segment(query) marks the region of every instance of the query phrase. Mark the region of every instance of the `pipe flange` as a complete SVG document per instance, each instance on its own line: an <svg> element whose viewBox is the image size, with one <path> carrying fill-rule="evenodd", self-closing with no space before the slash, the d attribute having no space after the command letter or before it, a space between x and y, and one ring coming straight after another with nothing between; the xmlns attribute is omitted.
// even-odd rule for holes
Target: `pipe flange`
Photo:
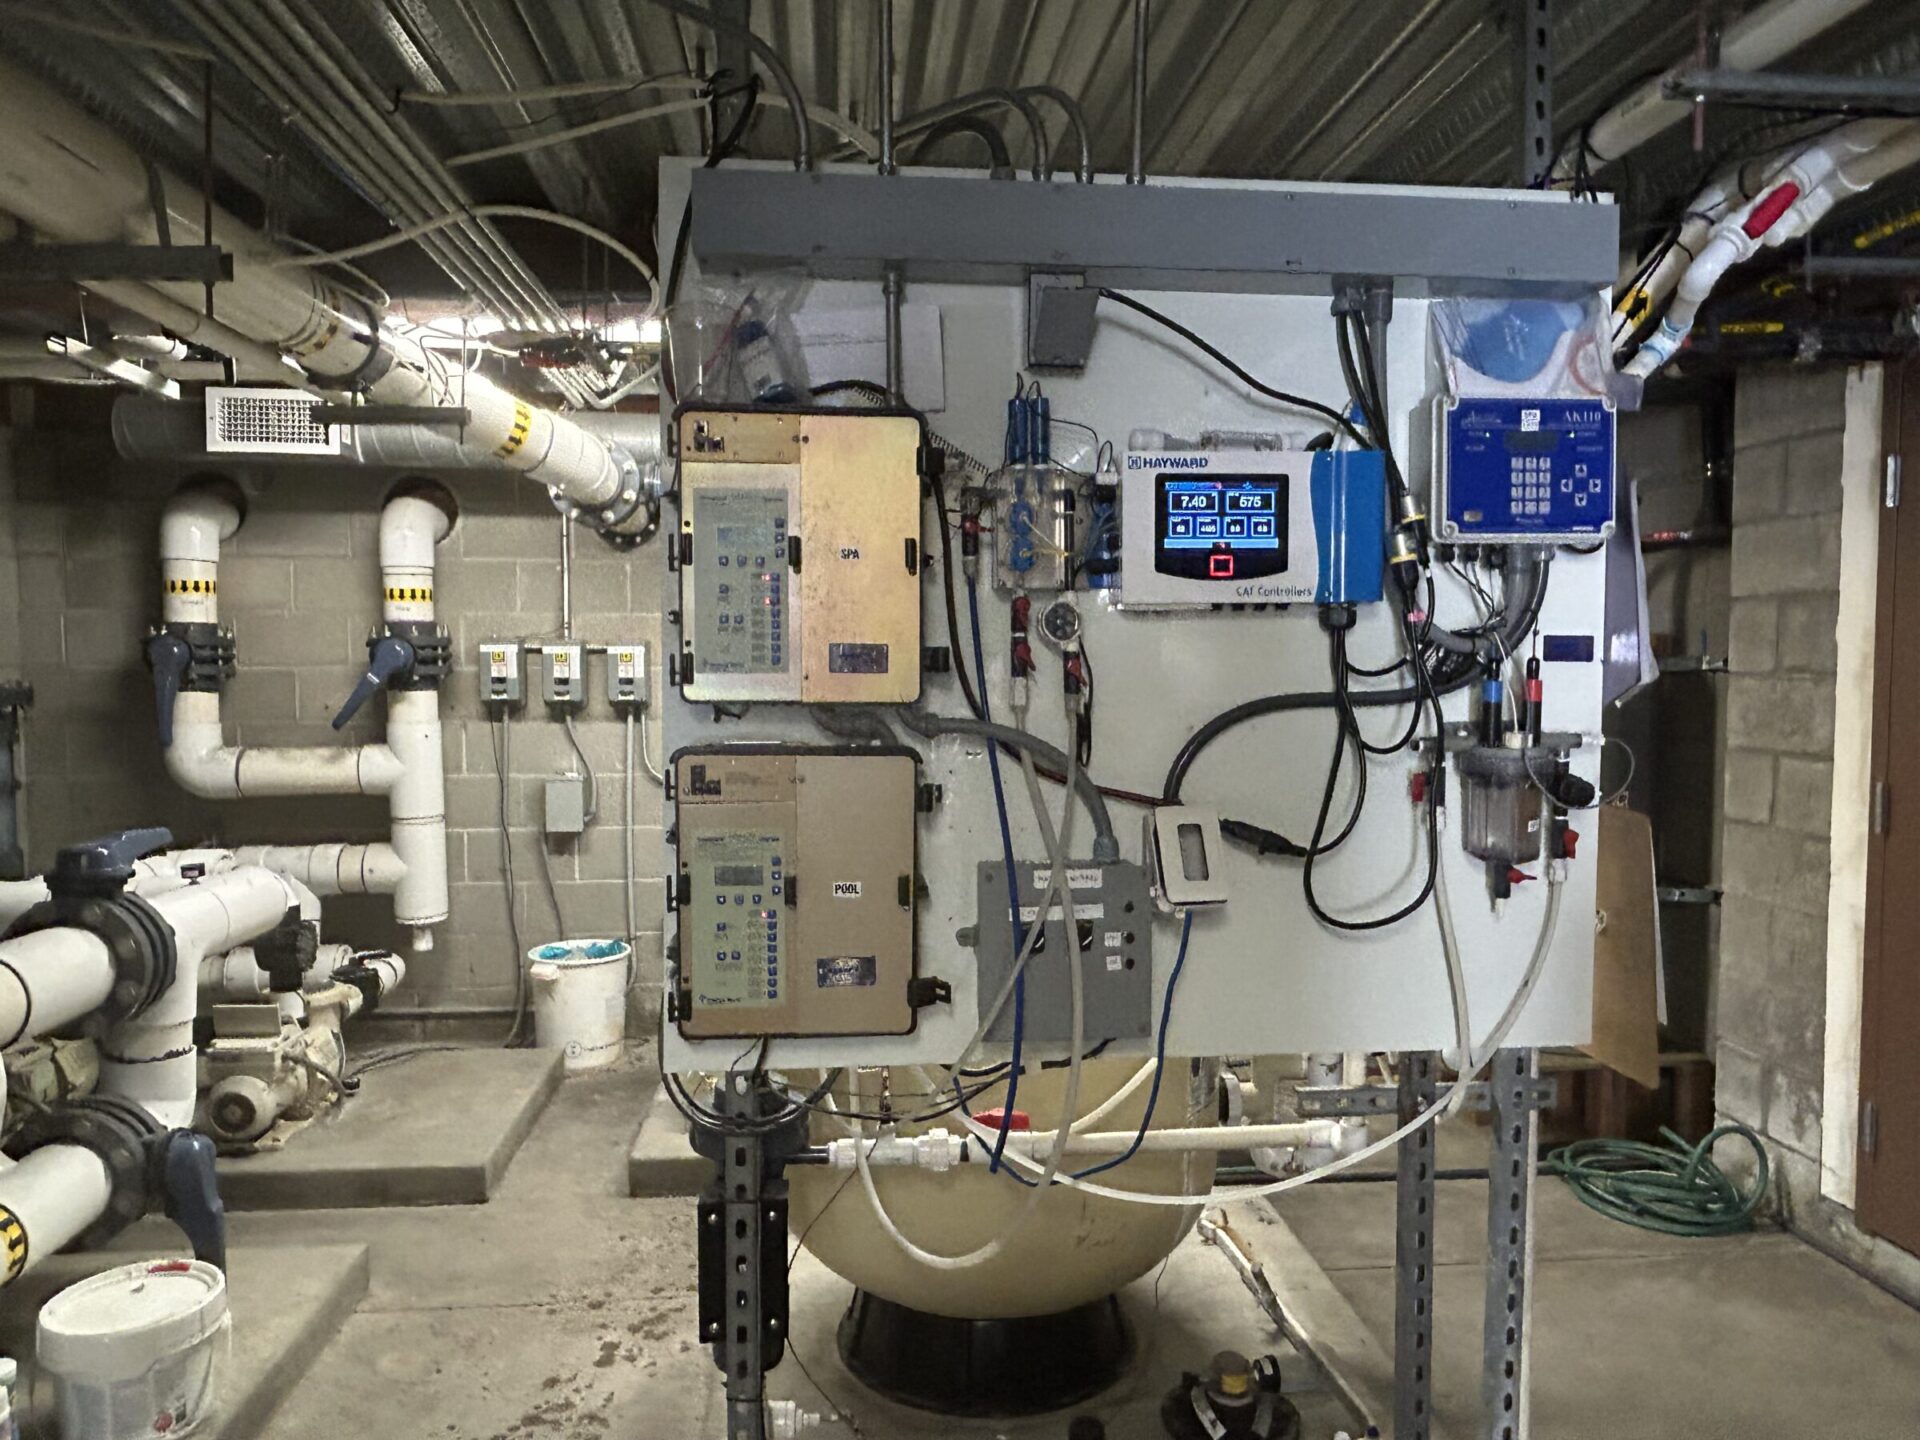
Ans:
<svg viewBox="0 0 1920 1440"><path fill-rule="evenodd" d="M55 927L78 928L92 933L109 947L115 981L99 1013L114 1023L134 1018L153 1005L174 982L177 965L177 949L172 928L148 901L130 892L110 897L72 897L43 901L20 916L1 938L9 938Z"/></svg>
<svg viewBox="0 0 1920 1440"><path fill-rule="evenodd" d="M81 1248L97 1248L146 1215L164 1190L164 1177L157 1167L162 1151L157 1143L167 1132L141 1104L123 1097L97 1094L30 1112L9 1143L7 1152L17 1160L46 1145L60 1143L80 1145L99 1157L109 1172L111 1187L108 1202L100 1217L76 1238Z"/></svg>
<svg viewBox="0 0 1920 1440"><path fill-rule="evenodd" d="M406 675L394 677L390 688L408 691L437 690L450 673L452 666L452 643L449 629L435 621L393 621L386 624L384 635L404 640L413 650L414 660ZM369 639L369 650L383 637L376 635Z"/></svg>
<svg viewBox="0 0 1920 1440"><path fill-rule="evenodd" d="M180 679L180 690L219 693L237 672L237 649L233 629L228 625L210 622L168 622L150 630L150 636L168 635L179 640L188 648L189 659Z"/></svg>
<svg viewBox="0 0 1920 1440"><path fill-rule="evenodd" d="M632 455L615 448L611 453L620 472L620 488L605 505L576 512L586 517L603 540L616 549L631 550L652 537L658 531L660 519L658 471L651 483L642 475L641 468Z"/></svg>
<svg viewBox="0 0 1920 1440"><path fill-rule="evenodd" d="M384 343L379 313L370 302L358 296L348 296L359 305L366 320L366 334L354 337L368 347L368 352L356 368L340 379L340 388L349 392L364 392L391 371L396 363L395 355Z"/></svg>

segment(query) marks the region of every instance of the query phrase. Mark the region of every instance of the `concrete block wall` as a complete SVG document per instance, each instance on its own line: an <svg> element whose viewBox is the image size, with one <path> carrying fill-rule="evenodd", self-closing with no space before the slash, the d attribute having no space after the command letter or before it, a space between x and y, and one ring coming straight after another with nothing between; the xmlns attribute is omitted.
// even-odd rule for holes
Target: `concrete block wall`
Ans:
<svg viewBox="0 0 1920 1440"><path fill-rule="evenodd" d="M1722 904L1715 1024L1719 1111L1764 1133L1777 1151L1818 1171L1824 1053L1829 847L1846 372L1842 369L1764 368L1741 374L1737 394L1728 699L1721 858Z"/></svg>
<svg viewBox="0 0 1920 1440"><path fill-rule="evenodd" d="M17 605L21 665L40 693L27 740L25 814L30 863L42 867L61 843L129 824L168 824L183 844L383 838L385 801L359 797L205 802L184 794L163 772L142 639L158 613L157 523L162 505L188 469L124 463L114 456L101 411L99 424L16 430L0 452L0 481L12 473L12 506L0 499L0 526L11 531ZM559 520L540 489L509 476L436 475L457 497L461 518L437 557L437 606L454 639L454 672L444 690L451 910L433 953L409 957L409 978L390 1011L491 1016L514 1004L517 965L508 907L526 946L554 937L556 897L570 935L617 936L625 931L623 727L606 704L598 657L590 661L591 702L575 726L598 783L598 820L579 841L548 845L541 833L544 780L580 767L563 730L536 701L510 720L506 812L514 862L511 895L503 875L496 729L480 706L474 656L481 640L558 638L560 627ZM378 740L385 724L378 701L338 734L328 723L364 666L366 636L378 619L377 513L397 474L304 464L221 467L248 493L249 516L222 556L220 614L236 628L240 670L224 697L229 742L304 745ZM575 637L586 642L642 641L658 656L662 557L653 547L622 555L584 531L575 539ZM636 780L633 842L640 957L634 1023L657 1006L659 936L664 895L659 791L642 772ZM327 938L367 946L401 946L384 898L344 897L326 902ZM550 888L539 860L544 846L552 869Z"/></svg>

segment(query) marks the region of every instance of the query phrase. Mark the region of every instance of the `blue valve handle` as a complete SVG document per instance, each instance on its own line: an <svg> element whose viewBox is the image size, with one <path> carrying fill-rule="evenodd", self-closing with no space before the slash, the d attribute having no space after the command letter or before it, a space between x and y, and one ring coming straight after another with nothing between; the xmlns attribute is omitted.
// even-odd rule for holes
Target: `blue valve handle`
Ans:
<svg viewBox="0 0 1920 1440"><path fill-rule="evenodd" d="M410 672L415 661L415 648L407 641L388 635L375 641L370 648L369 666L341 709L331 722L334 729L342 729L373 695L395 680Z"/></svg>
<svg viewBox="0 0 1920 1440"><path fill-rule="evenodd" d="M95 838L64 847L58 851L48 877L49 889L55 892L75 886L89 890L105 883L120 887L133 877L135 860L164 849L173 843L172 831L161 826L124 831L114 835Z"/></svg>
<svg viewBox="0 0 1920 1440"><path fill-rule="evenodd" d="M154 680L159 740L163 749L170 747L173 740L173 723L175 703L192 660L191 650L186 641L175 635L163 632L152 636L146 643L146 655Z"/></svg>
<svg viewBox="0 0 1920 1440"><path fill-rule="evenodd" d="M213 1140L185 1129L173 1131L164 1142L163 1177L164 1213L182 1231L191 1244L196 1259L226 1270L227 1215L218 1189Z"/></svg>

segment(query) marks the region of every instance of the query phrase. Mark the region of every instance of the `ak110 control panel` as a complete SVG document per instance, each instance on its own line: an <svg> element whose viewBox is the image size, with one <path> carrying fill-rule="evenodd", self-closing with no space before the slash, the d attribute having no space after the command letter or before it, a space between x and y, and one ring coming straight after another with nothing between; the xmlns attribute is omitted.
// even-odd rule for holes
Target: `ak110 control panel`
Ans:
<svg viewBox="0 0 1920 1440"><path fill-rule="evenodd" d="M679 535L669 558L679 575L681 633L674 677L687 700L908 704L920 693L920 514L924 434L917 416L883 411L688 409L677 417Z"/></svg>
<svg viewBox="0 0 1920 1440"><path fill-rule="evenodd" d="M909 751L744 744L678 752L673 760L677 980L672 1011L682 1034L695 1039L792 1035L904 1034L914 1029L914 878L917 760Z"/></svg>
<svg viewBox="0 0 1920 1440"><path fill-rule="evenodd" d="M1448 543L1592 543L1610 536L1614 523L1616 414L1612 403L1601 398L1569 399L1465 396L1445 399L1436 406L1436 537Z"/></svg>

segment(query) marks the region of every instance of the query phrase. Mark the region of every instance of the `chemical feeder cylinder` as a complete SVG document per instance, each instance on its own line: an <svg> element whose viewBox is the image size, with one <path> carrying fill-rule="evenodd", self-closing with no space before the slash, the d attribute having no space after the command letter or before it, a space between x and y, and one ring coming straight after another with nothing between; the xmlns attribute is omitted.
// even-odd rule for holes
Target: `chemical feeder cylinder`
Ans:
<svg viewBox="0 0 1920 1440"><path fill-rule="evenodd" d="M1201 1208L1130 1204L1055 1185L1016 1226L1031 1191L1003 1174L992 1174L976 1148L973 1159L943 1172L891 1167L874 1168L872 1178L887 1214L910 1241L935 1255L959 1256L1012 1229L1009 1241L992 1260L961 1270L933 1269L912 1259L884 1232L857 1177L829 1167L789 1167L791 1225L824 1265L869 1294L926 1313L957 1319L989 1319L1054 1314L1103 1298L1148 1272L1173 1250L1199 1215ZM1091 1179L1111 1188L1163 1194L1203 1195L1212 1187L1213 1152L1146 1152ZM1218 1122L1216 1061L1169 1060L1152 1120L1154 1128L1204 1126ZM1067 1070L1028 1066L1019 1081L1016 1104L1036 1132L1054 1130ZM1083 1116L1121 1089L1143 1062L1133 1058L1090 1061L1083 1066L1077 1109ZM889 1074L893 1109L905 1115L943 1105L918 1070L895 1068ZM882 1071L864 1070L847 1076L833 1094L837 1107L879 1114ZM1128 1132L1138 1128L1151 1085L1147 1081L1087 1130ZM849 1127L827 1113L813 1120L814 1144L844 1137ZM899 1126L901 1136L965 1125L958 1112L923 1124ZM1001 1105L1005 1088L996 1086L968 1102L976 1115ZM1062 1163L1066 1173L1100 1164L1111 1156L1068 1155ZM818 1082L795 1076L799 1089Z"/></svg>

